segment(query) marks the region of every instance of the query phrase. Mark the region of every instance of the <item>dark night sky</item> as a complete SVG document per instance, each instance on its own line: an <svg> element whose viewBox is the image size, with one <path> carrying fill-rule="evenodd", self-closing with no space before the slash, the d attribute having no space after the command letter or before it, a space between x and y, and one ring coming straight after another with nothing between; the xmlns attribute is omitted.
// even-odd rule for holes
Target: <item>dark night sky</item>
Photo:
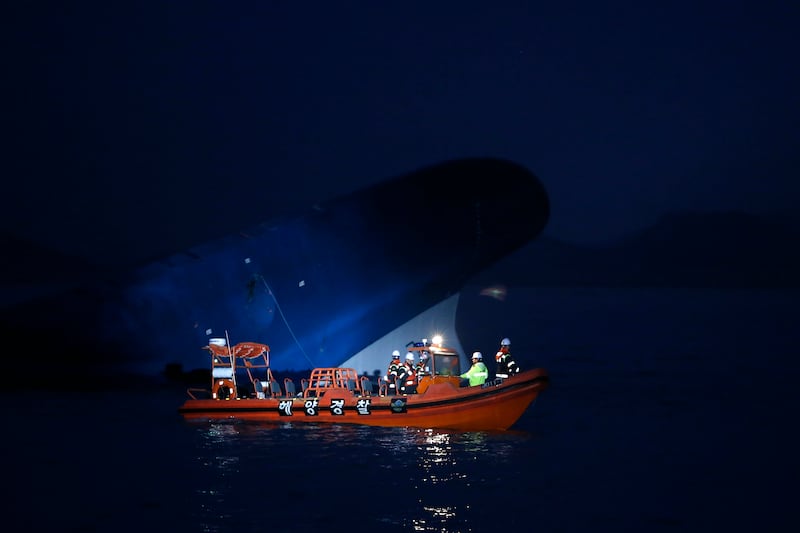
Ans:
<svg viewBox="0 0 800 533"><path fill-rule="evenodd" d="M4 18L4 126L12 141L5 146L2 230L107 265L126 264L154 254L168 253L444 159L486 155L511 159L528 167L544 181L553 203L547 235L579 243L606 243L652 223L664 212L687 209L789 213L797 200L800 156L800 80L797 67L800 8L796 2L713 2L703 0L655 5L645 2L377 2L249 2L17 3Z"/></svg>

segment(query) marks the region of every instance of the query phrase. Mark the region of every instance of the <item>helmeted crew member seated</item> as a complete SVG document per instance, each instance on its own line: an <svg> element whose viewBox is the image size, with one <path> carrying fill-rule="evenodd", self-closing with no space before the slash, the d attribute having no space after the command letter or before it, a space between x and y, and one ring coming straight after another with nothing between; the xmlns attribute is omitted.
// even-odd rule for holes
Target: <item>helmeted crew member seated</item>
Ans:
<svg viewBox="0 0 800 533"><path fill-rule="evenodd" d="M384 381L388 382L390 388L395 388L395 379L398 375L400 370L403 365L400 359L400 354L398 350L394 350L392 353L392 357L387 370L387 374L383 377Z"/></svg>
<svg viewBox="0 0 800 533"><path fill-rule="evenodd" d="M417 363L415 367L415 372L417 376L418 380L422 377L430 374L429 359L429 353L426 351L422 351L420 355L420 359Z"/></svg>
<svg viewBox="0 0 800 533"><path fill-rule="evenodd" d="M408 352L405 357L405 361L398 372L398 387L400 388L399 392L403 394L411 394L416 393L417 385L417 378L414 367L415 365L413 353Z"/></svg>
<svg viewBox="0 0 800 533"><path fill-rule="evenodd" d="M473 352L471 360L472 364L469 370L458 377L462 378L461 386L478 386L484 384L488 377L488 369L482 360L482 353L477 351Z"/></svg>
<svg viewBox="0 0 800 533"><path fill-rule="evenodd" d="M509 338L503 338L501 341L501 345L499 351L495 354L497 364L496 377L503 378L507 378L512 375L519 373L521 369L516 363L510 351L510 347L511 343Z"/></svg>

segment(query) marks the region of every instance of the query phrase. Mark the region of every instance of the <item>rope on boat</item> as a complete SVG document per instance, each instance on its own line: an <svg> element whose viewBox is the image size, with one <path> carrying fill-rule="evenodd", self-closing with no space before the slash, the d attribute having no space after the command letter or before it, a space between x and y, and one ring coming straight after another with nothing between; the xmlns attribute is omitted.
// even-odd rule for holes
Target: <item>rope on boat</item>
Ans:
<svg viewBox="0 0 800 533"><path fill-rule="evenodd" d="M316 365L311 360L303 348L290 326L279 304L275 295L263 276L260 274L255 274L260 278L268 293L272 298L281 317L287 329L301 352L313 369Z"/></svg>

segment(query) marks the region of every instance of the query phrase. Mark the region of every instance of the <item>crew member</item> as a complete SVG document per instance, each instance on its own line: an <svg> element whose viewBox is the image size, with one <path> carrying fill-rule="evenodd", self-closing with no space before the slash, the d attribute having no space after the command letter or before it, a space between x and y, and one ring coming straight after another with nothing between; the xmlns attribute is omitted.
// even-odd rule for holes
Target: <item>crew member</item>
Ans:
<svg viewBox="0 0 800 533"><path fill-rule="evenodd" d="M520 372L520 368L516 363L511 353L510 348L511 343L509 338L503 338L500 343L501 345L495 356L497 365L496 377L505 378Z"/></svg>
<svg viewBox="0 0 800 533"><path fill-rule="evenodd" d="M388 366L387 373L383 378L389 385L387 386L390 388L395 388L395 382L398 375L403 365L400 359L400 354L398 350L394 350L392 353L392 357Z"/></svg>
<svg viewBox="0 0 800 533"><path fill-rule="evenodd" d="M405 361L398 372L398 377L397 382L400 389L399 392L403 394L412 394L416 392L418 382L414 367L415 367L414 357L413 353L408 352L405 357Z"/></svg>
<svg viewBox="0 0 800 533"><path fill-rule="evenodd" d="M429 353L426 351L421 351L420 358L416 365L415 370L418 379L426 375L430 375L429 359Z"/></svg>
<svg viewBox="0 0 800 533"><path fill-rule="evenodd" d="M488 377L488 370L482 359L482 353L477 351L473 352L471 360L472 364L468 371L460 375L462 379L461 386L476 386L483 385Z"/></svg>

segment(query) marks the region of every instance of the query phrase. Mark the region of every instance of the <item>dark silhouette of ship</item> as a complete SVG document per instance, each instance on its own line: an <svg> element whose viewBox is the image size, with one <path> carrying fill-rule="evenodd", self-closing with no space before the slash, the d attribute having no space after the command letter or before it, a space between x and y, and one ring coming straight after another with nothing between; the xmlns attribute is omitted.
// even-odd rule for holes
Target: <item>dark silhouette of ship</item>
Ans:
<svg viewBox="0 0 800 533"><path fill-rule="evenodd" d="M243 340L269 344L272 366L276 371L343 365L371 374L384 368L391 352L413 340L438 333L463 354L455 327L455 313L460 289L471 278L501 258L526 245L543 231L549 216L549 201L543 185L532 172L510 161L491 158L472 158L449 161L420 169L317 206L294 217L272 219L236 234L186 250L131 270L111 274L64 263L64 270L77 273L29 298L6 302L2 310L5 335L18 352L54 365L62 360L58 353L80 353L84 365L59 369L71 375L112 364L161 371L167 364L192 369L207 363L204 350L210 338L228 337L232 345ZM214 206L221 210L258 209L258 198L242 198L239 204Z"/></svg>

